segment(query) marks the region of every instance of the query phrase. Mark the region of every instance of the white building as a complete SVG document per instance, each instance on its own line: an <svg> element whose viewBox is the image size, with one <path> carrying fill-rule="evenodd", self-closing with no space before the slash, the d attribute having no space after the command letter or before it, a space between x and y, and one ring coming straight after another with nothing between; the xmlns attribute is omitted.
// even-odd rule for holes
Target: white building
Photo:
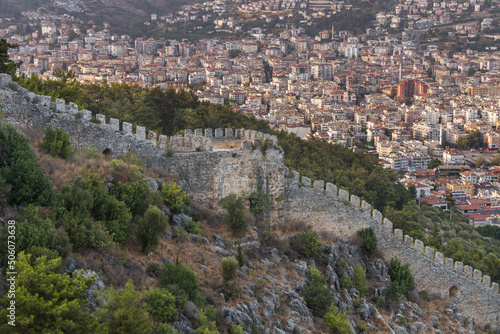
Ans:
<svg viewBox="0 0 500 334"><path fill-rule="evenodd" d="M465 156L462 151L454 149L447 149L443 151L443 157L442 161L444 165L464 165L465 163Z"/></svg>

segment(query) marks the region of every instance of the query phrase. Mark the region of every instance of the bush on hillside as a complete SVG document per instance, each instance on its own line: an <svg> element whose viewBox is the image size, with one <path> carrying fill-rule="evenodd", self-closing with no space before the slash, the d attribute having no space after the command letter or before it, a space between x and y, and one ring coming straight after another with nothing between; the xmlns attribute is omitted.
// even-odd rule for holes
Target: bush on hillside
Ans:
<svg viewBox="0 0 500 334"><path fill-rule="evenodd" d="M132 217L125 203L117 199L113 196L109 196L105 198L104 209L105 225L108 231L113 234L113 239L115 242L123 244L129 239L129 234L131 226L131 221Z"/></svg>
<svg viewBox="0 0 500 334"><path fill-rule="evenodd" d="M153 328L147 309L147 305L143 302L144 298L142 293L135 290L132 280L129 280L123 289L117 289L112 286L107 288L104 294L104 299L105 303L97 313L97 317L102 321L101 328L105 333L151 333Z"/></svg>
<svg viewBox="0 0 500 334"><path fill-rule="evenodd" d="M310 227L308 227L295 236L294 244L297 250L302 254L307 257L313 257L318 260L322 259L323 251L325 246L319 241L318 234Z"/></svg>
<svg viewBox="0 0 500 334"><path fill-rule="evenodd" d="M405 294L409 291L414 289L415 285L414 280L412 274L408 265L401 265L400 261L397 257L391 259L389 270L389 274L391 278L391 283L389 287L388 296L391 298L396 299Z"/></svg>
<svg viewBox="0 0 500 334"><path fill-rule="evenodd" d="M234 194L230 194L221 201L221 205L227 212L224 218L225 224L229 226L234 235L238 236L242 234L248 227L248 223L245 217L245 211L244 198L238 196Z"/></svg>
<svg viewBox="0 0 500 334"><path fill-rule="evenodd" d="M314 316L323 317L328 311L329 305L334 301L334 297L327 285L327 281L326 280L319 270L309 267L308 278L310 282L308 286L304 288L304 299L308 308L310 309Z"/></svg>
<svg viewBox="0 0 500 334"><path fill-rule="evenodd" d="M351 332L349 325L349 320L346 314L339 309L333 302L329 308L329 312L325 314L324 318L325 320L325 326L330 329L331 333L338 334L350 334Z"/></svg>
<svg viewBox="0 0 500 334"><path fill-rule="evenodd" d="M47 206L52 204L54 197L53 187L40 166L36 163L36 158L32 151L26 136L12 124L6 123L0 120L0 177L3 181L2 189L10 191L3 195L9 204L19 205L22 204L34 204Z"/></svg>
<svg viewBox="0 0 500 334"><path fill-rule="evenodd" d="M142 247L142 252L147 252L153 249L158 245L160 240L160 236L164 233L168 226L168 218L158 207L151 205L147 210L144 215L144 217L140 218L138 224L137 228L137 232L138 238Z"/></svg>
<svg viewBox="0 0 500 334"><path fill-rule="evenodd" d="M85 292L91 285L93 280L81 275L68 275L63 272L62 261L60 257L50 260L43 256L34 259L32 255L21 251L17 256L16 267L17 274L15 300L16 311L15 328L4 321L0 324L0 333L98 333L99 323L86 308L88 302ZM11 299L5 294L0 300L0 316L4 319L11 313L6 309L10 304Z"/></svg>
<svg viewBox="0 0 500 334"><path fill-rule="evenodd" d="M221 271L224 281L228 282L236 278L237 276L237 269L239 268L239 264L237 260L233 257L226 257L221 260Z"/></svg>
<svg viewBox="0 0 500 334"><path fill-rule="evenodd" d="M378 241L374 231L372 227L368 228L362 229L357 232L357 233L360 238L362 242L362 246L361 247L367 256L372 256L375 251L377 247Z"/></svg>
<svg viewBox="0 0 500 334"><path fill-rule="evenodd" d="M146 303L149 311L157 322L164 322L173 320L174 316L178 311L175 306L175 297L171 293L164 289L151 289L146 295Z"/></svg>
<svg viewBox="0 0 500 334"><path fill-rule="evenodd" d="M161 193L167 207L174 213L178 213L182 212L189 206L190 202L189 195L182 191L181 187L174 182L167 184L162 186Z"/></svg>
<svg viewBox="0 0 500 334"><path fill-rule="evenodd" d="M360 296L363 297L365 296L368 290L368 286L366 282L366 270L358 263L354 266L352 284L355 289L356 289L360 292Z"/></svg>
<svg viewBox="0 0 500 334"><path fill-rule="evenodd" d="M69 139L69 135L62 129L54 129L48 126L44 129L45 136L38 146L53 156L58 157L63 159L67 159L74 152L71 147L71 143Z"/></svg>
<svg viewBox="0 0 500 334"><path fill-rule="evenodd" d="M174 265L166 262L160 274L159 281L161 287L166 288L170 285L176 285L185 292L188 297L188 299L196 303L200 301L200 294L198 288L199 281L195 274L188 268L181 265Z"/></svg>

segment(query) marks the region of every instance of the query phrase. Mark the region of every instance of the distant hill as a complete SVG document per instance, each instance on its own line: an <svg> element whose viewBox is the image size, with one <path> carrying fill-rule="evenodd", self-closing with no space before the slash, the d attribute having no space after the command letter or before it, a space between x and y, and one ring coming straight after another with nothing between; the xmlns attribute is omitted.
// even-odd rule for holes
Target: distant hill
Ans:
<svg viewBox="0 0 500 334"><path fill-rule="evenodd" d="M0 17L19 16L22 11L37 11L43 13L51 13L59 14L68 13L72 15L87 20L94 20L97 24L108 20L112 25L137 24L142 24L145 20L149 19L152 13L156 13L160 16L175 11L183 5L194 3L194 0L189 0L185 1L181 0L76 0L65 2L65 6L57 4L50 0L0 0ZM83 13L74 10L74 8L85 8L87 12Z"/></svg>

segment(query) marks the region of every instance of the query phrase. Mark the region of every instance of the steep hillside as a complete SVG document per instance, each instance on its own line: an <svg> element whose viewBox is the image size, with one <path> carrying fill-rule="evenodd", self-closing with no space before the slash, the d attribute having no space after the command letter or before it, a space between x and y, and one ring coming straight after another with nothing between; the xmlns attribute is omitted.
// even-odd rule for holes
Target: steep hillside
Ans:
<svg viewBox="0 0 500 334"><path fill-rule="evenodd" d="M235 236L224 222L224 218L209 209L197 206L185 207L180 214L173 201L168 206L163 205L162 210L168 217L169 225L161 232L158 246L144 253L134 231L139 222L134 218L129 239L102 247L95 243L76 245L75 226L59 226L58 231L68 231L72 251L65 255L61 269L70 280L82 276L95 280L86 288L81 307L103 323L92 332L106 332L113 325L101 318L104 311L114 313L106 308L105 301L119 304L113 307L131 307L123 304L129 279L139 292L134 292L148 301L134 304L134 311L148 307L151 324L143 318L144 332L164 333L161 324L182 333L349 333L353 332L406 333L474 333L474 318L463 315L457 306L439 298L432 299L423 291L419 293L409 285L399 292L394 289L397 275L396 264L389 265L376 256L368 257L361 248L366 244L355 237L351 241L327 232L318 235L299 219L272 225L247 211L245 218L250 224L240 236ZM150 169L142 169L139 182L133 176L140 163L134 156L123 160L110 160L94 151L76 152L67 159L53 156L39 146L45 136L41 128L24 128L36 160L57 190L55 195L70 205L73 214L83 206L72 201L73 197L82 203L86 202L80 177L86 178L89 186L101 178L108 189L104 198L120 193L117 189L142 182L147 185L147 193L163 192L171 180ZM34 214L4 202L0 214L6 220L17 219L18 236L24 235L27 225L20 223L26 218L32 225L31 232L43 225L41 218L59 223L57 204L38 206ZM174 296L175 307L168 318L159 321L149 298L152 291L168 291L166 296ZM173 286L167 275L180 266L195 274L196 297L192 297L179 280ZM229 258L237 258L234 275L228 278L222 263ZM22 302L24 297L18 296L17 319L23 319L27 315ZM23 279L27 273L21 269L17 279L29 292L32 288ZM27 241L18 244L18 248L37 257L35 248L23 249ZM38 319L38 329L53 329L48 322ZM0 140L5 140L6 124L0 121ZM12 189L3 190L1 198L12 196ZM16 328L22 332L28 330L28 322ZM138 316L121 315L122 322L127 316L139 322ZM43 312L29 309L37 319ZM49 254L53 247L49 244L44 252ZM131 201L126 207L135 212ZM43 298L50 298L52 293L46 292ZM184 187L188 182L176 179ZM119 291L119 297L113 297L114 291ZM210 306L214 307L213 315L203 316L212 312ZM70 183L69 189L62 183ZM1 238L5 228L0 231Z"/></svg>
<svg viewBox="0 0 500 334"><path fill-rule="evenodd" d="M93 20L99 24L105 21L110 22L115 29L117 26L134 25L142 25L144 21L149 20L152 13L163 15L167 13L173 12L182 6L191 3L195 1L167 0L77 0L69 2L58 2L50 0L23 0L19 1L7 0L0 0L0 6L2 15L9 16L19 16L22 11L33 11L41 13L54 14L62 14L66 13L82 19L86 22Z"/></svg>

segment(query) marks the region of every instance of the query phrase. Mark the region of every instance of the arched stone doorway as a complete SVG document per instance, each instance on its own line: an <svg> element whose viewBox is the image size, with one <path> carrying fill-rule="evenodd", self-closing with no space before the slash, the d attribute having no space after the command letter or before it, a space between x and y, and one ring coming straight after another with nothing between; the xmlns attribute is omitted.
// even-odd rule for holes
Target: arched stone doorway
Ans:
<svg viewBox="0 0 500 334"><path fill-rule="evenodd" d="M456 285L452 285L454 286L450 287L449 292L449 296L450 298L454 298L458 297L458 294L459 290L457 286Z"/></svg>
<svg viewBox="0 0 500 334"><path fill-rule="evenodd" d="M112 154L112 151L108 148L106 148L102 153L105 157L106 158L111 158Z"/></svg>

